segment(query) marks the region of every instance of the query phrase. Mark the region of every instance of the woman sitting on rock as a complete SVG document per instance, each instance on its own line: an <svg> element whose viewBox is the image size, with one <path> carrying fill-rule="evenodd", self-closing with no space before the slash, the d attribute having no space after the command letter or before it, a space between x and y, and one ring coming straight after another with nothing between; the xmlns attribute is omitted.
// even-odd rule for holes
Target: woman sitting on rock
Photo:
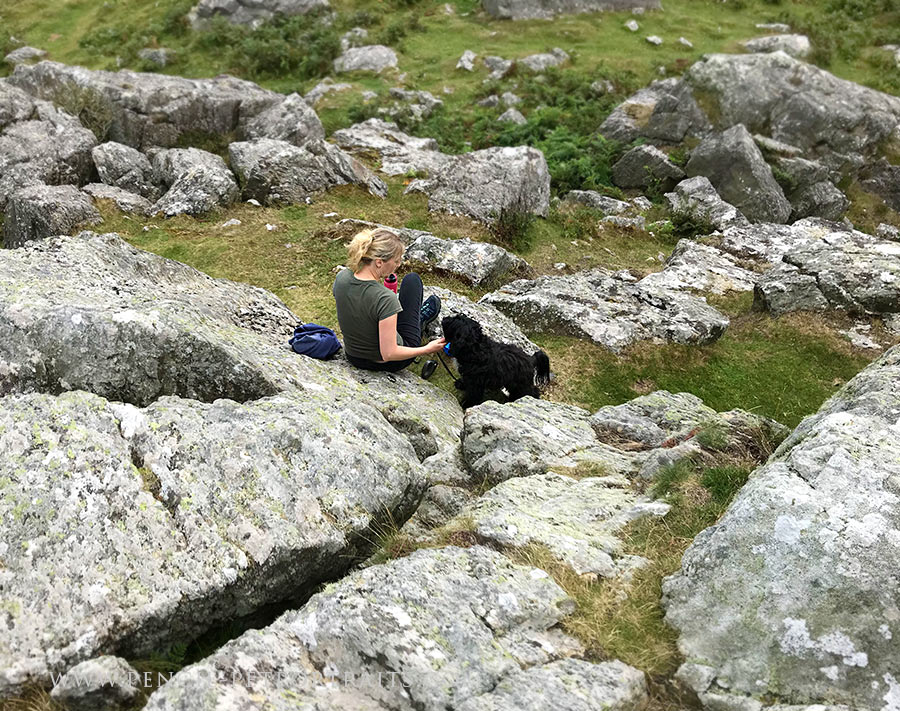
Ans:
<svg viewBox="0 0 900 711"><path fill-rule="evenodd" d="M354 366L370 370L397 372L409 365L415 357L440 352L446 340L438 338L421 347L421 335L424 327L436 318L440 310L440 299L433 294L423 303L423 285L419 274L409 273L403 278L398 295L384 285L383 280L400 266L406 247L398 235L383 227L357 233L349 245L348 269L341 270L334 282L333 291L347 359Z"/></svg>

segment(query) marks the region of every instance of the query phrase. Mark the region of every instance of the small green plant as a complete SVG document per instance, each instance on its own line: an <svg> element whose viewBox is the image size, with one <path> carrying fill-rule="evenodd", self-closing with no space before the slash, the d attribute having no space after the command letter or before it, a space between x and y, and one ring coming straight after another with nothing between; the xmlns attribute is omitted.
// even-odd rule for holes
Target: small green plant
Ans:
<svg viewBox="0 0 900 711"><path fill-rule="evenodd" d="M673 234L681 238L693 238L710 234L715 231L716 227L707 213L698 207L685 205L678 207L671 212L670 219Z"/></svg>
<svg viewBox="0 0 900 711"><path fill-rule="evenodd" d="M502 207L489 227L489 231L494 239L501 244L517 251L527 251L531 248L533 240L531 229L536 217L522 196L518 196L515 200Z"/></svg>
<svg viewBox="0 0 900 711"><path fill-rule="evenodd" d="M723 507L727 506L749 478L750 470L746 467L730 465L722 465L708 468L704 470L701 479L701 485L709 491L714 501Z"/></svg>
<svg viewBox="0 0 900 711"><path fill-rule="evenodd" d="M729 445L729 433L726 425L716 421L712 420L700 424L699 429L694 438L697 444L707 450L715 452L725 450Z"/></svg>
<svg viewBox="0 0 900 711"><path fill-rule="evenodd" d="M51 100L54 105L79 119L84 127L92 131L99 142L105 142L113 119L113 111L111 103L103 93L91 87L85 87L74 84L70 84L53 93Z"/></svg>
<svg viewBox="0 0 900 711"><path fill-rule="evenodd" d="M775 163L772 167L773 176L786 195L789 195L797 189L797 181L795 177L776 164Z"/></svg>
<svg viewBox="0 0 900 711"><path fill-rule="evenodd" d="M671 465L662 468L657 472L650 490L652 498L662 498L671 494L676 490L676 487L688 479L694 472L696 468L694 463L686 458Z"/></svg>

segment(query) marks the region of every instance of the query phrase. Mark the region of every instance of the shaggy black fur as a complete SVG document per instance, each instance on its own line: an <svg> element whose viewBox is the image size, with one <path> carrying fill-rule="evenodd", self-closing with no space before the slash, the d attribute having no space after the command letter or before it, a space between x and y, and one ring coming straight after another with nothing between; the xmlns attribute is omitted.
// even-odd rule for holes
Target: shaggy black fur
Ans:
<svg viewBox="0 0 900 711"><path fill-rule="evenodd" d="M531 356L517 346L496 342L484 334L479 323L463 314L444 318L442 322L443 335L449 343L449 354L457 360L460 377L455 386L464 391L463 409L483 403L486 391L497 391L506 388L510 402L526 395L539 398L541 394L535 384L546 385L549 381L550 370L548 356L540 350Z"/></svg>

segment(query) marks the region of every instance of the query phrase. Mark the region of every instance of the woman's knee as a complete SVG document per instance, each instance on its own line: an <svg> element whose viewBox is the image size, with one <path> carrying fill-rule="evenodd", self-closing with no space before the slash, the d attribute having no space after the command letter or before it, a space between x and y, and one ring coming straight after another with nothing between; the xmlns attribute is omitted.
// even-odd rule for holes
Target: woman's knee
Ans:
<svg viewBox="0 0 900 711"><path fill-rule="evenodd" d="M400 288L418 288L419 290L423 289L423 283L419 273L411 272L404 276L401 282Z"/></svg>

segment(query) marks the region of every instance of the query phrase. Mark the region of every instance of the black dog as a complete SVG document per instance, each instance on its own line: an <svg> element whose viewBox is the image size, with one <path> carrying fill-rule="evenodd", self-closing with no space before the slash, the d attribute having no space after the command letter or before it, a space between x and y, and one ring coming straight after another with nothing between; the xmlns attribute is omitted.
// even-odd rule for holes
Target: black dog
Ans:
<svg viewBox="0 0 900 711"><path fill-rule="evenodd" d="M464 391L463 409L483 403L486 391L498 391L505 388L510 402L526 395L539 398L541 394L535 384L545 385L549 382L550 368L548 356L541 350L530 356L518 346L497 342L485 336L479 323L463 314L444 318L442 322L443 335L449 344L448 354L457 360L460 377L456 382L456 387Z"/></svg>

